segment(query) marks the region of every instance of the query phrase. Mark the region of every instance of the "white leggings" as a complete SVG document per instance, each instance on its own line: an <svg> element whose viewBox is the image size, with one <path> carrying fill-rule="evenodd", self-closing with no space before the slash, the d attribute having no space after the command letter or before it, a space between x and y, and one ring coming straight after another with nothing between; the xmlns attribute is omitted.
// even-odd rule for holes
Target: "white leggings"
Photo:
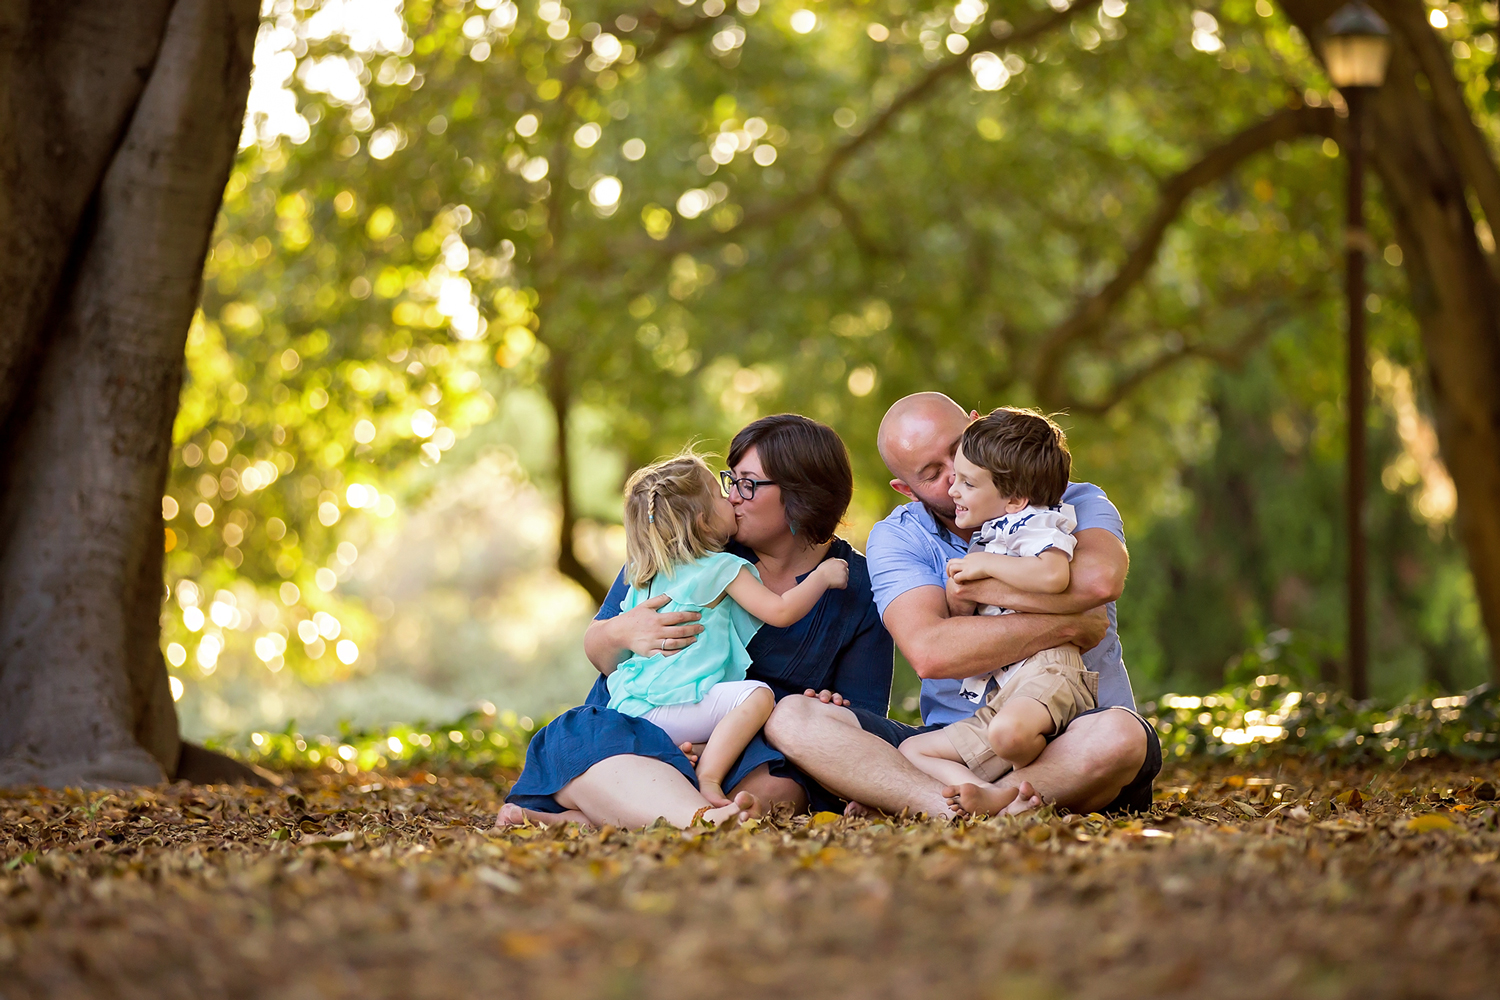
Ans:
<svg viewBox="0 0 1500 1000"><path fill-rule="evenodd" d="M746 680L734 682L722 682L711 687L700 702L657 707L641 716L666 732L675 744L690 743L705 743L717 725L757 689L771 690L768 685L759 681Z"/></svg>

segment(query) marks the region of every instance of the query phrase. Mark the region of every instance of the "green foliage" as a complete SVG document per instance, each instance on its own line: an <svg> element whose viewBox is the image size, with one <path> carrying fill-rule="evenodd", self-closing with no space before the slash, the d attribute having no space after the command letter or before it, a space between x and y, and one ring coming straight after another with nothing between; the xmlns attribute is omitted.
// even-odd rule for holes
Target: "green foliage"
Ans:
<svg viewBox="0 0 1500 1000"><path fill-rule="evenodd" d="M1337 661L1340 543L1342 162L1336 145L1317 138L1278 144L1192 194L1147 272L1104 322L1073 334L1063 321L1120 270L1159 202L1163 183L1237 132L1289 106L1337 103L1302 38L1266 3L1080 5L1066 18L1042 2L824 1L811 26L787 4L551 2L519 9L506 0L412 0L387 19L345 24L337 4L270 3L257 50L257 94L205 273L204 307L192 335L169 497L167 652L181 674L270 669L321 683L371 667L379 620L391 612L345 592L352 564L448 471L505 439L572 520L615 523L623 471L694 438L720 445L749 418L793 409L830 422L851 444L859 485L849 528L855 540L892 502L872 439L883 407L910 390L941 388L968 405L1023 403L1064 410L1078 477L1102 484L1125 513L1135 564L1121 625L1138 691L1216 687L1226 659L1258 633L1292 627ZM1427 509L1442 465L1423 450L1422 363L1390 226L1375 198L1370 229L1385 255L1372 266L1372 350L1387 375L1371 420L1382 470L1376 513L1377 689L1393 699L1422 686L1452 690L1473 682L1485 654L1471 592L1442 507ZM1476 108L1494 66L1493 5L1458 4L1447 32ZM504 438L495 415L518 401L552 418L553 428Z"/></svg>
<svg viewBox="0 0 1500 1000"><path fill-rule="evenodd" d="M1465 693L1441 697L1405 700L1398 704L1356 703L1340 691L1315 683L1323 654L1317 643L1282 630L1233 660L1227 669L1231 684L1203 697L1168 694L1141 709L1156 726L1166 758L1196 757L1223 758L1242 762L1289 756L1312 759L1328 764L1396 764L1420 758L1443 757L1486 760L1500 758L1500 689L1485 683Z"/></svg>
<svg viewBox="0 0 1500 1000"><path fill-rule="evenodd" d="M526 745L537 725L529 718L519 718L513 713L476 710L444 725L434 726L419 722L359 731L344 725L336 736L300 734L291 723L283 732L254 732L247 739L210 741L213 748L276 771L301 771L319 768L351 774L378 769L382 771L437 770L447 773L490 773L496 771L519 771L524 760Z"/></svg>

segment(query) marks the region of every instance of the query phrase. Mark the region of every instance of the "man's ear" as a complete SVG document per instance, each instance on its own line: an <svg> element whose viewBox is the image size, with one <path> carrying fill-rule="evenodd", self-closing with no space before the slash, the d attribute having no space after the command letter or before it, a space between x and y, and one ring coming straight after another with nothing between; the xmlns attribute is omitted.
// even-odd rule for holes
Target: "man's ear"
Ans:
<svg viewBox="0 0 1500 1000"><path fill-rule="evenodd" d="M971 410L969 416L971 420L975 420L979 418L979 412L976 410Z"/></svg>
<svg viewBox="0 0 1500 1000"><path fill-rule="evenodd" d="M892 489L911 500L916 500L917 498L909 486L901 480L897 479L892 479L889 483Z"/></svg>

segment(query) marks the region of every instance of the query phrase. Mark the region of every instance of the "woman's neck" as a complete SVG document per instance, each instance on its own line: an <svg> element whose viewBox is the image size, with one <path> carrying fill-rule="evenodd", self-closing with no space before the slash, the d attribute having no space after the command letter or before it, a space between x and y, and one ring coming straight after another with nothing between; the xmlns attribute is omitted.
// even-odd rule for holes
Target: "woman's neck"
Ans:
<svg viewBox="0 0 1500 1000"><path fill-rule="evenodd" d="M811 571L822 562L832 543L809 544L792 534L754 549L758 560L758 568L763 581L769 589L781 593L795 585L796 578Z"/></svg>

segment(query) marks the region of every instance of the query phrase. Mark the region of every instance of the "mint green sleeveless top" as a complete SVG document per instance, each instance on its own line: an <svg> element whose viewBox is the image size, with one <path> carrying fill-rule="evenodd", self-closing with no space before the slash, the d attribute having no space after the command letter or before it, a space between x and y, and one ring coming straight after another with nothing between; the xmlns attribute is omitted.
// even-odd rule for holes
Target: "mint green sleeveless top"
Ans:
<svg viewBox="0 0 1500 1000"><path fill-rule="evenodd" d="M718 552L672 568L671 575L658 574L644 590L631 586L621 606L622 613L665 593L672 598L659 612L690 611L700 613L703 630L692 645L671 655L631 656L606 679L610 697L608 707L630 716L640 716L657 707L700 702L711 687L719 682L744 680L751 660L745 648L762 623L724 593L743 567L760 579L755 565L728 552ZM715 607L708 606L723 596Z"/></svg>

